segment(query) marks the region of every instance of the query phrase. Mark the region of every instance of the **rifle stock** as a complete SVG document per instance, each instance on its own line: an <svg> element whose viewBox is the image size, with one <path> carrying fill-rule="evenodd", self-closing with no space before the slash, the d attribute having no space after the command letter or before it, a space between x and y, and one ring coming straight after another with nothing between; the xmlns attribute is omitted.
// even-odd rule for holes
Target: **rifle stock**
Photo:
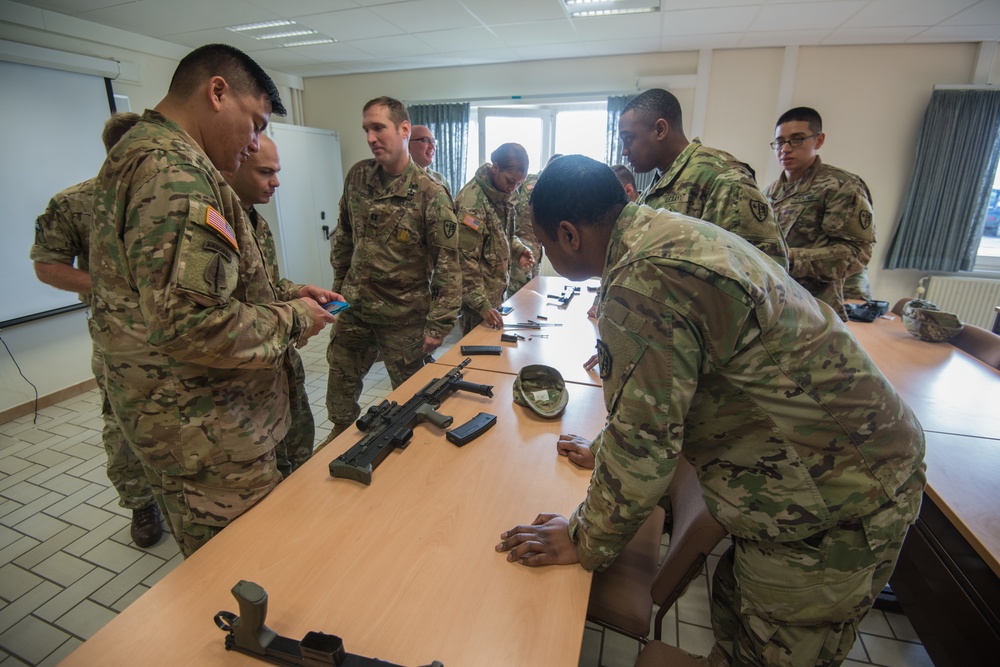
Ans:
<svg viewBox="0 0 1000 667"><path fill-rule="evenodd" d="M350 479L370 486L374 469L396 448L405 448L412 437L414 425L425 420L442 429L449 428L454 417L441 414L436 409L447 396L455 391L465 391L493 398L493 386L471 383L462 379L462 369L472 361L467 357L460 365L449 371L442 377L431 381L403 405L386 400L371 409L355 423L366 435L347 451L328 465L332 477Z"/></svg>

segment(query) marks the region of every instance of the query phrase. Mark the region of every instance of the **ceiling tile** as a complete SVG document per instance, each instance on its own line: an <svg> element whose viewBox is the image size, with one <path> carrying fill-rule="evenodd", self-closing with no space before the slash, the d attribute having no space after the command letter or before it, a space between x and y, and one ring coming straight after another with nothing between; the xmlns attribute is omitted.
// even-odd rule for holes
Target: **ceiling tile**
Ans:
<svg viewBox="0 0 1000 667"><path fill-rule="evenodd" d="M235 17L240 24L271 20L281 17L277 13L246 3L242 0L172 0L168 3L157 0L139 0L128 4L82 13L77 16L87 20L149 36L158 37L232 25Z"/></svg>
<svg viewBox="0 0 1000 667"><path fill-rule="evenodd" d="M288 18L348 9L355 9L359 7L359 3L354 0L281 0L277 3L270 0L246 0L247 2L279 14L284 18Z"/></svg>
<svg viewBox="0 0 1000 667"><path fill-rule="evenodd" d="M346 62L371 59L372 55L357 48L352 44L338 43L322 44L285 48L281 50L292 52L308 58L313 61L320 62Z"/></svg>
<svg viewBox="0 0 1000 667"><path fill-rule="evenodd" d="M995 0L984 0L969 8L944 21L942 25L966 25L970 26L981 25L995 25L1000 24L1000 3ZM1000 33L994 32L991 40L995 41L1000 37Z"/></svg>
<svg viewBox="0 0 1000 667"><path fill-rule="evenodd" d="M385 36L403 34L403 30L366 9L358 9L337 11L300 17L296 19L298 23L318 31L342 42L352 41Z"/></svg>
<svg viewBox="0 0 1000 667"><path fill-rule="evenodd" d="M992 24L976 25L941 25L926 29L907 42L918 42L931 41L935 42L948 41L996 41L1000 31L1000 22Z"/></svg>
<svg viewBox="0 0 1000 667"><path fill-rule="evenodd" d="M629 15L579 18L570 20L580 38L584 40L593 40L617 38L626 39L635 39L653 37L659 37L660 31L660 22L654 19L648 14L640 14L636 15Z"/></svg>
<svg viewBox="0 0 1000 667"><path fill-rule="evenodd" d="M924 28L911 26L905 27L855 28L843 28L832 31L822 40L821 44L840 45L863 44L873 44L884 43L887 35L895 42L904 42L920 33Z"/></svg>
<svg viewBox="0 0 1000 667"><path fill-rule="evenodd" d="M739 46L752 48L776 46L812 45L820 43L830 34L831 30L803 30L774 31L758 31L745 33L740 40Z"/></svg>
<svg viewBox="0 0 1000 667"><path fill-rule="evenodd" d="M370 7L371 12L408 32L421 32L435 30L480 26L480 22L455 0L421 0Z"/></svg>
<svg viewBox="0 0 1000 667"><path fill-rule="evenodd" d="M664 51L675 51L723 48L735 48L744 34L741 32L695 35L664 35L660 42L660 49Z"/></svg>
<svg viewBox="0 0 1000 667"><path fill-rule="evenodd" d="M465 51L450 53L448 55L460 63L475 64L484 64L508 62L512 62L517 60L517 55L512 49L504 48L493 48L486 50L479 50Z"/></svg>
<svg viewBox="0 0 1000 667"><path fill-rule="evenodd" d="M169 41L189 47L193 49L206 44L219 43L228 44L247 52L272 48L277 45L254 39L248 35L234 32L221 28L212 28L203 30L174 34L167 37Z"/></svg>
<svg viewBox="0 0 1000 667"><path fill-rule="evenodd" d="M531 23L517 23L493 26L492 30L507 45L514 48L539 44L551 44L576 42L579 38L568 19L553 21L547 21Z"/></svg>
<svg viewBox="0 0 1000 667"><path fill-rule="evenodd" d="M567 17L562 0L485 0L460 0L464 6L485 24L490 25L510 23L517 20L525 20L538 21L563 19Z"/></svg>
<svg viewBox="0 0 1000 667"><path fill-rule="evenodd" d="M425 32L414 35L417 39L427 44L439 52L446 53L452 53L462 51L471 51L502 48L504 45L501 39L488 29L483 27Z"/></svg>
<svg viewBox="0 0 1000 667"><path fill-rule="evenodd" d="M350 45L377 58L400 58L437 53L436 49L409 35L397 35L399 36L382 37L353 41Z"/></svg>
<svg viewBox="0 0 1000 667"><path fill-rule="evenodd" d="M291 74L293 70L298 67L317 64L318 61L308 58L300 54L292 53L290 49L269 49L254 53L251 55L260 65L266 68L273 68Z"/></svg>
<svg viewBox="0 0 1000 667"><path fill-rule="evenodd" d="M740 6L754 5L758 5L762 4L761 0L660 0L660 6L661 12L688 9L701 9L725 7L728 8Z"/></svg>
<svg viewBox="0 0 1000 667"><path fill-rule="evenodd" d="M514 50L522 60L538 60L572 58L585 57L589 55L585 47L582 44L565 43L561 44L541 44L515 47Z"/></svg>
<svg viewBox="0 0 1000 667"><path fill-rule="evenodd" d="M911 26L930 26L942 21L975 4L979 0L873 0L845 22L842 26L852 28L869 28Z"/></svg>
<svg viewBox="0 0 1000 667"><path fill-rule="evenodd" d="M36 1L22 4L30 4L33 6L70 15L77 15L89 11L106 8L129 3L134 0L36 0Z"/></svg>
<svg viewBox="0 0 1000 667"><path fill-rule="evenodd" d="M686 35L721 34L746 31L757 15L757 7L737 7L728 9L717 8L711 9L673 11L664 13L661 19L662 35Z"/></svg>
<svg viewBox="0 0 1000 667"><path fill-rule="evenodd" d="M832 29L840 26L866 4L865 0L840 0L823 2L776 4L764 6L750 29L756 31L796 31L807 27L815 29Z"/></svg>
<svg viewBox="0 0 1000 667"><path fill-rule="evenodd" d="M583 46L591 56L615 55L624 54L651 53L659 51L660 40L657 36L653 38L642 38L618 40L599 40L583 42Z"/></svg>

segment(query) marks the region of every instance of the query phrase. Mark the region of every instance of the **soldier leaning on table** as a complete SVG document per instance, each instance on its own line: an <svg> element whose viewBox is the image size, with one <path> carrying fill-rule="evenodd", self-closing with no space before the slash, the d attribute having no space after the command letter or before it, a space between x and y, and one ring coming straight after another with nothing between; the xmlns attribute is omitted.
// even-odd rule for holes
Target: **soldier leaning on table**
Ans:
<svg viewBox="0 0 1000 667"><path fill-rule="evenodd" d="M318 287L305 297L281 302L267 273L267 264L235 194L218 170L235 171L254 151L272 112L285 112L273 82L253 60L232 46L214 44L197 48L180 61L165 96L110 153L97 179L91 246L95 340L104 357L109 400L128 441L142 462L179 548L186 558L272 490L282 478L275 465L274 449L287 432L289 413L287 378L280 365L289 346L303 343L334 319L319 305L340 296Z"/></svg>
<svg viewBox="0 0 1000 667"><path fill-rule="evenodd" d="M89 266L90 234L96 176L53 195L45 211L36 221L35 240L30 252L38 279L56 288L79 292L81 301L92 306ZM132 511L130 534L136 545L144 548L156 544L162 536L161 514L154 500L150 484L140 461L129 447L109 403L104 375L103 358L95 344L92 353L92 368L102 400L102 438L107 458L107 475L118 493L120 506ZM135 113L116 113L105 124L102 138L107 152L140 120ZM87 321L93 338L93 318Z"/></svg>
<svg viewBox="0 0 1000 667"><path fill-rule="evenodd" d="M574 462L589 456L595 465L586 498L568 519L551 513L502 533L498 551L509 551L508 560L528 565L581 563L587 570L605 567L620 553L666 491L680 455L694 465L710 512L731 534L733 543L716 568L711 611L716 642L709 659L712 665L841 665L855 641L859 624L891 574L907 530L918 514L925 477L923 433L913 414L831 309L822 306L778 265L740 237L696 219L629 203L611 169L580 155L560 159L542 174L531 198L536 232L556 270L573 281L602 276L599 350L608 422L592 443L577 436L561 435L557 448Z"/></svg>

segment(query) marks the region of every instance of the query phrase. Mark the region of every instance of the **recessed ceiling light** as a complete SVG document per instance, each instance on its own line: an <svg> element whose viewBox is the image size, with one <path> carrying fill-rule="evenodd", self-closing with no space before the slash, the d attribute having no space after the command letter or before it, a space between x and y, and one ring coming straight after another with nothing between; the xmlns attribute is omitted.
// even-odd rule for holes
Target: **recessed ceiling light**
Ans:
<svg viewBox="0 0 1000 667"><path fill-rule="evenodd" d="M656 12L660 10L660 0L564 0L567 10L572 18L645 13Z"/></svg>
<svg viewBox="0 0 1000 667"><path fill-rule="evenodd" d="M294 42L280 44L284 47L294 47L314 45L323 44L334 43L338 41L330 38L325 38L321 39L318 39Z"/></svg>
<svg viewBox="0 0 1000 667"><path fill-rule="evenodd" d="M240 25L227 27L226 29L235 32L242 32L291 25L295 25L294 21L283 19L264 22Z"/></svg>
<svg viewBox="0 0 1000 667"><path fill-rule="evenodd" d="M299 30L293 30L271 33L267 33L256 35L251 35L254 39L261 40L267 40L318 34L317 31L309 29L303 29Z"/></svg>

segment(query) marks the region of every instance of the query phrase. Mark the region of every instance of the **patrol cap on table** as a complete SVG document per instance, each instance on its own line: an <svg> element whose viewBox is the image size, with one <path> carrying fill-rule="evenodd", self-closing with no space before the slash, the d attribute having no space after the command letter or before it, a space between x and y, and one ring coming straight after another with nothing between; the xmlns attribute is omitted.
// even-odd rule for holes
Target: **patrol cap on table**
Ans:
<svg viewBox="0 0 1000 667"><path fill-rule="evenodd" d="M568 392L563 378L557 369L544 365L536 364L523 367L516 377L513 387L513 394L514 402L520 405L528 407L543 417L552 418L561 414L568 402Z"/></svg>
<svg viewBox="0 0 1000 667"><path fill-rule="evenodd" d="M902 313L902 318L905 328L913 335L922 340L930 342L944 342L958 334L964 326L955 314L942 311L936 304L923 300L915 299L908 302L904 307Z"/></svg>

